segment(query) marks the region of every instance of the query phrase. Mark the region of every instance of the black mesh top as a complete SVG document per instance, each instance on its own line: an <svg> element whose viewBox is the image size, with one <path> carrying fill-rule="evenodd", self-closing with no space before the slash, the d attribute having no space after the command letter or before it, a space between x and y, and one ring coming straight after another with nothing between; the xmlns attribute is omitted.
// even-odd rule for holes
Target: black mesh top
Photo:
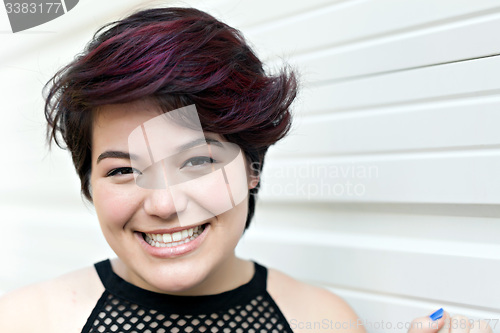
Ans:
<svg viewBox="0 0 500 333"><path fill-rule="evenodd" d="M140 288L127 282L114 273L109 260L105 260L94 265L105 288L81 333L96 332L131 332L135 333L200 332L214 333L219 332L260 332L264 333L293 332L287 322L282 313L267 291L267 269L254 262L255 268L255 274L249 282L235 289L215 295L191 296L182 296L157 293Z"/></svg>

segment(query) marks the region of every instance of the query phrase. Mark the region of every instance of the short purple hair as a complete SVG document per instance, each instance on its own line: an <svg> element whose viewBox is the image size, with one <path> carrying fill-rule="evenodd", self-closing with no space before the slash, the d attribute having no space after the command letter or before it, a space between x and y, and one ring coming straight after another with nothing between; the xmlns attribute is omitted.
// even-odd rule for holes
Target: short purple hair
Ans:
<svg viewBox="0 0 500 333"><path fill-rule="evenodd" d="M276 75L266 75L262 63L247 44L239 31L219 21L207 13L191 8L154 8L140 11L119 21L108 24L98 30L82 54L55 74L45 87L47 91L45 113L48 124L48 141L54 140L58 146L63 147L61 138L71 153L74 165L81 181L82 194L92 202L90 187L93 111L102 105L131 102L142 99L152 100L166 111L192 104L196 105L203 130L219 134L242 149L255 172L261 173L267 149L287 134L290 128L291 122L290 106L297 94L297 81L294 72L285 67ZM254 214L256 196L261 182L255 188L250 190L249 205L246 227L248 227Z"/></svg>

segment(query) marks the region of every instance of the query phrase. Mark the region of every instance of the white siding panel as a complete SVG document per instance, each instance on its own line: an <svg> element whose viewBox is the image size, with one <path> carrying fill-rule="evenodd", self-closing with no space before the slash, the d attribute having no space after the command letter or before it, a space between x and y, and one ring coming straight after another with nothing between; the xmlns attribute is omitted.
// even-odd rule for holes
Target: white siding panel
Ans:
<svg viewBox="0 0 500 333"><path fill-rule="evenodd" d="M444 29L433 28L408 35L397 35L370 42L323 50L295 57L291 60L298 64L308 76L308 80L317 81L337 80L351 77L362 76L430 65L450 62L499 54L498 45L499 40L496 35L488 32L500 30L500 14L473 19L469 22L462 22Z"/></svg>
<svg viewBox="0 0 500 333"><path fill-rule="evenodd" d="M453 303L447 303L443 300L437 301L424 301L420 298L414 299L408 299L390 295L381 295L377 293L371 293L339 288L327 288L347 300L349 304L353 306L357 313L363 313L362 321L369 332L379 332L381 333L394 332L406 333L411 322L414 318L421 317L444 306L448 312L453 315L459 314L467 316L470 320L487 320L495 333L500 332L500 311L486 310L479 310L457 305ZM396 329L399 327L406 327L402 329Z"/></svg>
<svg viewBox="0 0 500 333"><path fill-rule="evenodd" d="M448 312L484 319L500 319L500 290L496 282L500 273L500 173L500 137L495 125L499 121L500 83L492 73L500 70L498 39L493 32L500 29L499 3L494 1L426 1L352 1L339 3L251 27L248 31L260 54L275 61L269 67L278 65L276 58L284 56L301 71L305 86L296 109L296 123L289 137L270 151L262 178L261 200L253 227L244 238L238 250L244 256L256 258L304 280L330 287L348 300L363 319L409 321L443 305ZM367 332L385 332L389 330L369 327ZM363 193L352 193L356 185Z"/></svg>
<svg viewBox="0 0 500 333"><path fill-rule="evenodd" d="M8 268L0 271L0 283L1 289L10 290L32 283L39 282L94 263L114 255L102 236L98 222L92 209L82 206L68 205L64 202L54 202L48 204L42 200L38 201L39 207L34 203L27 205L2 200L0 207L4 218L1 225L3 236L2 249L6 249L0 255L0 259L3 266ZM29 202L35 202L34 198L29 198Z"/></svg>
<svg viewBox="0 0 500 333"><path fill-rule="evenodd" d="M401 205L367 205L361 204L345 205L315 204L285 205L260 201L254 226L245 235L238 249L241 255L252 258L265 258L264 263L315 284L327 287L348 301L363 321L369 323L368 332L388 332L387 328L377 327L375 323L391 322L395 325L399 322L408 323L414 318L423 316L443 306L450 314L462 314L474 319L500 319L499 300L492 297L487 305L482 295L500 292L494 281L498 273L500 226L500 212L499 207L490 211L496 218L479 218L487 209L483 207L457 206ZM474 299L455 295L475 293ZM475 284L476 280L478 284L487 283L480 291ZM493 332L500 332L499 322ZM407 332L404 328L395 332Z"/></svg>
<svg viewBox="0 0 500 333"><path fill-rule="evenodd" d="M496 80L492 73L500 70L500 56L486 58L404 71L338 83L322 85L311 85L304 91L300 107L296 112L305 113L329 112L353 109L365 109L403 103L411 103L419 101L430 101L440 99L500 93L500 80Z"/></svg>
<svg viewBox="0 0 500 333"><path fill-rule="evenodd" d="M407 238L436 241L442 240L458 243L499 244L500 234L500 205L487 206L475 205L455 205L397 204L384 203L372 204L358 203L348 204L316 203L304 202L300 204L293 204L269 202L265 200L259 200L256 214L255 229L268 228L281 229L298 228L313 230L319 230L329 233L349 234L356 235L360 234L366 236L372 235L377 239L383 236ZM498 256L498 253L483 253L484 257Z"/></svg>
<svg viewBox="0 0 500 333"><path fill-rule="evenodd" d="M325 5L331 5L337 3L343 4L353 2L353 0L323 0L297 1L290 1L286 3L278 1L259 0L245 1L241 1L237 2L230 0L215 6L216 10L226 22L236 27L245 29L245 35L251 36L249 33L250 27L257 26L257 29L265 23L273 24L274 20L279 20L283 18L293 17L301 13L313 10L318 10L322 11Z"/></svg>
<svg viewBox="0 0 500 333"><path fill-rule="evenodd" d="M244 255L263 256L275 267L301 279L339 287L363 290L372 290L377 292L424 299L434 301L443 301L467 306L487 308L500 311L500 288L497 288L499 258L494 259L473 257L463 253L447 254L431 251L424 253L430 242L423 240L418 246L403 238L399 239L400 249L393 245L387 249L381 248L393 242L383 238L371 240L382 245L375 247L370 244L363 244L364 239L356 235L342 242L343 236L317 231L313 243L307 236L307 230L300 230L266 229L265 232L248 233L242 241L240 250ZM494 244L489 249L499 253L499 244ZM463 268L462 274L457 274L457 267ZM441 246L445 251L447 244L442 241ZM461 292L466 285L468 292Z"/></svg>
<svg viewBox="0 0 500 333"><path fill-rule="evenodd" d="M283 54L297 53L353 43L378 37L400 34L403 38L409 36L406 32L413 30L422 35L421 29L444 24L438 30L450 29L445 25L454 21L462 21L464 17L479 16L500 9L499 1L491 0L470 1L466 0L443 0L439 1L429 0L391 0L375 1L349 1L297 15L248 30L249 36L263 54L270 57ZM336 63L329 63L327 67L331 67ZM419 56L425 52L418 52Z"/></svg>
<svg viewBox="0 0 500 333"><path fill-rule="evenodd" d="M500 147L500 132L498 128L500 121L500 96L495 96L439 102L407 105L357 111L325 114L300 118L293 130L280 146L273 153L273 157L284 156L317 156L351 154L370 154L382 152L403 152L429 150L470 149L477 148ZM367 134L374 130L375 134Z"/></svg>
<svg viewBox="0 0 500 333"><path fill-rule="evenodd" d="M424 153L387 155L344 158L317 158L306 161L298 159L282 159L278 162L269 161L262 175L263 188L261 195L266 201L285 202L309 202L313 201L330 202L375 202L476 204L500 204L500 152L497 150L472 152Z"/></svg>

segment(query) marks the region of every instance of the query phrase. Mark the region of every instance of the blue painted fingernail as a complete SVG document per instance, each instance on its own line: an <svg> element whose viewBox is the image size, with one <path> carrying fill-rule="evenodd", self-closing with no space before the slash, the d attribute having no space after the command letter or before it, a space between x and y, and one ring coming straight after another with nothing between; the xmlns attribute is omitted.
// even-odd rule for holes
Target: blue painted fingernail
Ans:
<svg viewBox="0 0 500 333"><path fill-rule="evenodd" d="M443 308L440 308L440 309L436 311L432 314L429 316L431 320L435 321L441 318L442 318L444 312Z"/></svg>

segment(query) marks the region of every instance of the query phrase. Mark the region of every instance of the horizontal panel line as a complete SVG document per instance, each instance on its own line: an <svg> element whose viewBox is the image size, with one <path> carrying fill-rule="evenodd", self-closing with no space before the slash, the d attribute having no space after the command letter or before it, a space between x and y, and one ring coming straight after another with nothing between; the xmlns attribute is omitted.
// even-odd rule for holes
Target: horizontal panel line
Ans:
<svg viewBox="0 0 500 333"><path fill-rule="evenodd" d="M295 153L291 154L281 153L273 156L267 164L267 168L273 165L278 166L285 161L289 164L290 162L298 165L303 164L305 159L311 162L311 158L315 159L314 164L333 159L338 158L338 163L343 163L342 159L349 157L345 162L359 162L366 161L370 162L402 160L431 159L439 159L459 157L500 157L500 144L488 146L476 146L441 148L435 148L408 150L383 151L352 153L324 154L319 154Z"/></svg>
<svg viewBox="0 0 500 333"><path fill-rule="evenodd" d="M443 205L450 204L450 200L437 199L433 202L416 199L396 201L392 198L389 200L382 200L376 201L372 199L366 200L354 199L347 197L332 198L324 196L322 197L309 197L311 198L296 196L287 196L289 197L265 195L263 193L264 199L270 203L285 204L296 206L305 202L312 203L333 204L337 204L341 205L346 204L362 204L360 205L382 203L395 204L426 204L430 205L434 204L439 205ZM483 200L477 205L493 205L491 200ZM468 199L468 202L462 201L452 203L456 205L462 205L467 204L472 201ZM500 217L495 212L495 215L476 215L479 217Z"/></svg>
<svg viewBox="0 0 500 333"><path fill-rule="evenodd" d="M463 93L424 98L411 99L401 102L391 102L387 103L371 104L359 106L349 107L345 107L334 109L326 109L328 108L312 111L308 111L308 114L313 115L317 115L324 114L328 112L333 112L337 113L371 109L375 109L389 107L406 106L424 103L428 103L444 101L449 101L459 99L465 99L473 97L483 97L499 95L500 93L500 89L494 89L490 90L486 90L477 92ZM307 86L307 89L313 89L313 87Z"/></svg>
<svg viewBox="0 0 500 333"><path fill-rule="evenodd" d="M409 112L424 111L444 108L469 106L480 107L486 104L491 104L495 103L500 104L500 89L497 94L489 94L479 95L475 92L473 96L468 96L456 95L449 98L438 100L423 100L412 103L406 103L402 105L378 106L374 107L360 108L354 110L340 111L335 110L331 112L308 112L300 113L300 120L304 123L310 124L316 122L332 121L339 119L348 119L364 117L371 117L380 115L395 114L399 114Z"/></svg>
<svg viewBox="0 0 500 333"><path fill-rule="evenodd" d="M402 36L409 33L414 33L420 30L436 28L437 27L441 27L462 21L493 15L500 13L500 7L493 8L456 16L407 27L392 30L380 33L352 39L341 42L328 44L324 44L319 47L309 48L294 52L293 57L304 57L312 53L325 50L348 46L350 47L368 42L374 43L379 39L384 39L390 37L392 38ZM277 56L275 55L265 60L267 62L271 62L279 60Z"/></svg>
<svg viewBox="0 0 500 333"><path fill-rule="evenodd" d="M257 200L257 211L261 207L268 210L300 210L304 208L317 210L337 212L349 212L363 214L378 213L382 213L398 215L418 215L447 216L493 218L500 218L500 205L488 204L462 204L414 203L386 202L352 202L340 203L310 202L302 201L295 204L291 207L288 203L282 202L262 200Z"/></svg>
<svg viewBox="0 0 500 333"><path fill-rule="evenodd" d="M331 85L359 80L360 79L371 78L379 76L387 75L404 72L411 71L444 65L460 63L470 61L485 59L495 57L500 55L500 51L496 53L482 56L478 57L467 58L445 62L436 63L432 64L413 67L409 67L403 68L387 71L376 72L368 74L358 75L341 78L337 79L316 81L312 81L308 83L312 88L320 87L326 85Z"/></svg>
<svg viewBox="0 0 500 333"><path fill-rule="evenodd" d="M320 159L336 157L340 157L363 156L363 158L367 158L376 157L377 160L380 160L380 156L395 156L408 158L422 157L422 154L425 154L425 158L439 158L437 159L453 156L473 156L482 155L486 152L492 152L498 154L487 154L487 156L500 156L500 142L499 144L487 145L456 146L454 147L443 147L399 150L381 150L348 152L336 153L326 153L316 154L301 152L300 155L295 152L293 153L289 153L281 152L273 157L273 161L288 160L293 156L293 159L298 160L305 158L316 158ZM457 155L457 151L462 154Z"/></svg>
<svg viewBox="0 0 500 333"><path fill-rule="evenodd" d="M377 299L378 297L382 302L397 303L401 303L410 305L414 305L419 302L422 307L434 306L437 303L441 305L448 312L447 308L453 307L466 309L470 309L474 311L480 311L491 312L496 315L500 315L500 308L493 308L455 302L439 299L422 298L411 295L406 295L382 292L374 290L358 288L354 288L347 286L331 284L325 284L324 282L311 280L309 279L305 282L326 288L335 293L338 291L345 291L353 296L356 295L360 298L367 298L366 296Z"/></svg>

